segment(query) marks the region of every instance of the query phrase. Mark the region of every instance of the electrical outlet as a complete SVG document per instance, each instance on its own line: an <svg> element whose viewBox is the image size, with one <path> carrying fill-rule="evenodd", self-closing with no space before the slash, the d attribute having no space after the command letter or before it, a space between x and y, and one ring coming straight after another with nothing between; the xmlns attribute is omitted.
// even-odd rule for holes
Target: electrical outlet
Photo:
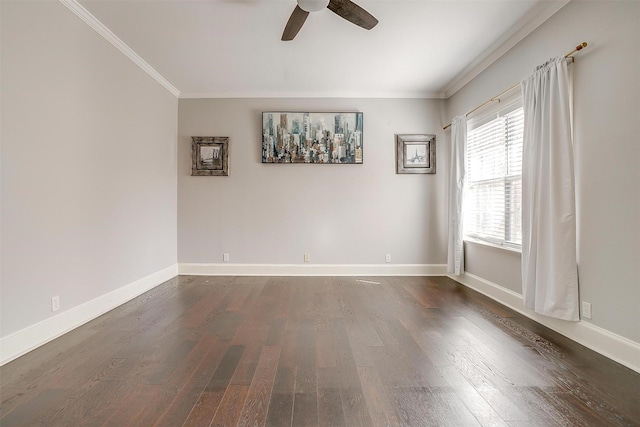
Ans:
<svg viewBox="0 0 640 427"><path fill-rule="evenodd" d="M230 258L229 253L224 253L223 256L223 262L229 262Z"/></svg>
<svg viewBox="0 0 640 427"><path fill-rule="evenodd" d="M60 309L60 297L58 296L53 296L51 299L51 311L54 312Z"/></svg>
<svg viewBox="0 0 640 427"><path fill-rule="evenodd" d="M583 300L582 305L582 317L587 319L591 319L592 317L592 307L591 303L585 302Z"/></svg>
<svg viewBox="0 0 640 427"><path fill-rule="evenodd" d="M308 253L304 254L304 262L310 262L310 254L306 254Z"/></svg>
<svg viewBox="0 0 640 427"><path fill-rule="evenodd" d="M391 254L386 254L385 257L385 261L386 263L390 263L391 261Z"/></svg>

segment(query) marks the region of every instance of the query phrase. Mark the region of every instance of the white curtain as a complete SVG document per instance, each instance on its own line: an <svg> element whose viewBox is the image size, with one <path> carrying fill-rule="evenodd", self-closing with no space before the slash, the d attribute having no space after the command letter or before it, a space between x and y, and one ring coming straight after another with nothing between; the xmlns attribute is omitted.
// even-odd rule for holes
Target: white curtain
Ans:
<svg viewBox="0 0 640 427"><path fill-rule="evenodd" d="M459 116L454 118L452 122L451 141L451 154L449 188L449 213L448 236L448 255L447 272L459 275L464 272L463 226L463 197L465 174L467 127L466 116Z"/></svg>
<svg viewBox="0 0 640 427"><path fill-rule="evenodd" d="M560 56L537 68L533 74L522 81L524 120L522 196L522 283L525 306L541 314L561 319L575 321L579 320L579 307L576 240L575 199L573 153L570 113L571 104L570 93L570 78L566 59Z"/></svg>

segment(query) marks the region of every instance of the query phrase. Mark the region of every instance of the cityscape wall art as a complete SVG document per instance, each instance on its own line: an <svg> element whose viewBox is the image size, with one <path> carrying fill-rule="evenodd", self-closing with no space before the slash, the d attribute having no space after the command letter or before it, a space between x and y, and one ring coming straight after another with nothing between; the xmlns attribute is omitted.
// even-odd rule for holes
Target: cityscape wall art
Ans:
<svg viewBox="0 0 640 427"><path fill-rule="evenodd" d="M363 164L363 113L356 112L323 113L309 112L262 112L262 163L314 163L337 164Z"/></svg>

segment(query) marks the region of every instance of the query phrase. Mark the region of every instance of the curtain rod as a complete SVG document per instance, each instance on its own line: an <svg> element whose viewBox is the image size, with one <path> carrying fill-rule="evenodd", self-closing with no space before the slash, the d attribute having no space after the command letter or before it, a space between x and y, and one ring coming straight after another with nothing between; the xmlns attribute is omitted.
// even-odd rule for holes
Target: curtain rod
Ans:
<svg viewBox="0 0 640 427"><path fill-rule="evenodd" d="M471 110L464 115L468 116L479 109L492 102L496 101L500 102L500 98L507 93L520 86L521 83L517 83L493 97ZM573 54L581 50L585 47L587 47L587 42L583 42L577 46L570 52L565 55L565 59L573 56ZM442 128L444 130L448 129L451 125L451 123Z"/></svg>

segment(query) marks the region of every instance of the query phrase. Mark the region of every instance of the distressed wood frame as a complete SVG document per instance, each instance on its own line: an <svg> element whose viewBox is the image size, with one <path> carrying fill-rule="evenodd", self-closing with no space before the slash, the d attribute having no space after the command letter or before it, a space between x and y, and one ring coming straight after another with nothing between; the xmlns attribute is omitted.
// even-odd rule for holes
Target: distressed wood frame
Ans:
<svg viewBox="0 0 640 427"><path fill-rule="evenodd" d="M436 143L434 134L400 134L396 136L396 174L436 174ZM410 156L412 148L414 152L414 156Z"/></svg>
<svg viewBox="0 0 640 427"><path fill-rule="evenodd" d="M191 176L229 176L228 157L228 147L229 137L205 137L193 136L191 147L192 165Z"/></svg>

